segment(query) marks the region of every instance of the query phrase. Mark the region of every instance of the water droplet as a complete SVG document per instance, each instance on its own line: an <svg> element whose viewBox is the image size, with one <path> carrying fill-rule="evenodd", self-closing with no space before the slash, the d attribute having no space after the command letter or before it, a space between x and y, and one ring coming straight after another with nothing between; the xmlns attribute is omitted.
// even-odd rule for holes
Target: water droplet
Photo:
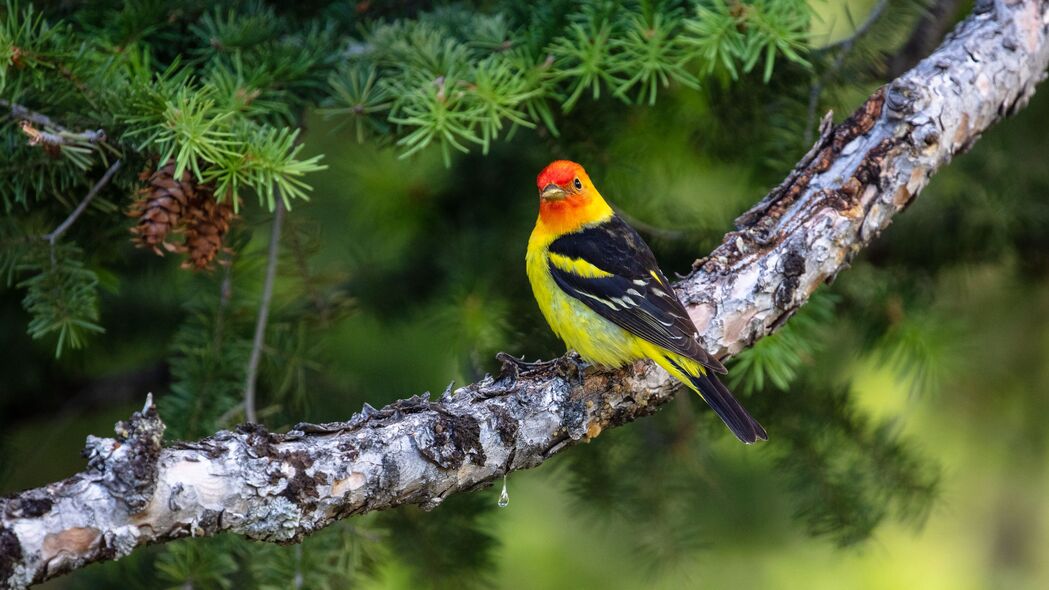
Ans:
<svg viewBox="0 0 1049 590"><path fill-rule="evenodd" d="M498 501L498 505L500 508L504 508L508 506L509 502L509 495L507 489L507 478L504 474L503 480L503 484L501 492Z"/></svg>

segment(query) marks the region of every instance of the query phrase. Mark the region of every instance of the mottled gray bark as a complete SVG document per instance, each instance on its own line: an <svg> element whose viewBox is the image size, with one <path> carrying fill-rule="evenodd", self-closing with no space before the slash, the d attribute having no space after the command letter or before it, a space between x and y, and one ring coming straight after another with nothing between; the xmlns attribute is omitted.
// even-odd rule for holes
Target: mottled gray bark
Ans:
<svg viewBox="0 0 1049 590"><path fill-rule="evenodd" d="M433 509L449 495L487 485L509 471L534 467L565 447L594 438L607 429L653 412L677 390L667 373L645 362L613 372L587 369L569 355L553 363L526 368L504 358L503 374L445 393L432 402L427 396L399 401L378 411L369 407L344 424L301 425L287 434L273 434L254 424L194 442L161 447L163 426L150 402L127 423L118 424L116 438L87 440L88 468L69 479L0 500L0 587L20 588L98 561L118 558L145 544L228 531L263 541L292 542L340 518L409 503ZM872 96L853 116L834 128L825 120L819 141L778 188L738 220L735 230L677 286L708 349L723 357L743 349L780 326L822 284L831 279L915 197L935 171L974 142L988 126L1024 105L1049 65L1049 7L1044 0L978 3L977 9L928 59ZM775 445L775 417L759 417L766 423Z"/></svg>

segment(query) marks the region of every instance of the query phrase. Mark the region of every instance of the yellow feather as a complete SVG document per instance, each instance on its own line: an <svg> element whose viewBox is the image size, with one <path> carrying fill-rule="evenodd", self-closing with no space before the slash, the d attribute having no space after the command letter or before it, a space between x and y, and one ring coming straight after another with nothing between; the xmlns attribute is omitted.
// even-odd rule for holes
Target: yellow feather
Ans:
<svg viewBox="0 0 1049 590"><path fill-rule="evenodd" d="M556 267L564 271L588 278L600 278L613 276L612 273L603 270L583 259L575 259L562 255L548 252L547 254L551 263Z"/></svg>
<svg viewBox="0 0 1049 590"><path fill-rule="evenodd" d="M558 255L547 253L544 249L529 252L526 261L527 272L541 311L554 332L563 340L568 348L576 351L589 362L611 367L617 367L641 359L652 359L677 379L696 390L688 377L666 360L668 356L688 373L693 376L705 375L705 369L694 360L672 352L628 332L601 316L578 300L564 292L555 282L549 270L548 260ZM555 266L569 272L575 270L554 262Z"/></svg>
<svg viewBox="0 0 1049 590"><path fill-rule="evenodd" d="M603 317L572 296L564 292L555 282L549 268L551 263L561 270L589 277L612 275L585 261L548 252L549 240L540 232L534 232L530 240L526 260L526 270L540 309L551 328L565 343L568 348L576 351L589 362L611 367L617 367L642 358L653 359L676 377L688 383L688 379L682 375L665 360L664 355L668 355L688 371L702 371L702 367L692 360L673 353L632 334Z"/></svg>

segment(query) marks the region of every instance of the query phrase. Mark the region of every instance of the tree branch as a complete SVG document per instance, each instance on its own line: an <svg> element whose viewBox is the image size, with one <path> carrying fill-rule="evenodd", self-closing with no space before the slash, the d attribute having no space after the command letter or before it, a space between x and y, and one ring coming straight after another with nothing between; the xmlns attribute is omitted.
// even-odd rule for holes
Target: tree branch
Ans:
<svg viewBox="0 0 1049 590"><path fill-rule="evenodd" d="M451 387L437 400L417 396L376 410L368 406L345 423L299 426L285 434L273 434L254 424L196 441L161 448L162 425L151 403L118 428L115 439L88 438L88 468L71 478L0 500L0 587L15 588L42 581L96 561L116 559L145 544L229 531L262 541L292 542L343 517L406 504L435 508L449 495L486 486L509 471L537 466L558 451L652 412L672 397L677 387L665 372L645 362L611 372L587 368L570 355L552 363L524 366L503 357L503 374L452 391ZM832 279L914 199L933 173L967 148L992 124L1025 105L1049 65L1049 3L1037 0L1002 2L981 4L929 58L870 97L849 119L826 131L780 186L737 220L737 228L677 286L707 349L722 357L733 354L775 330L822 284Z"/></svg>
<svg viewBox="0 0 1049 590"><path fill-rule="evenodd" d="M31 145L43 144L54 145L64 145L70 142L75 142L91 144L105 142L107 135L103 129L74 132L55 122L48 116L4 99L0 99L0 106L8 110L10 116L22 121L22 130L28 136ZM45 128L44 130L38 130L33 124Z"/></svg>

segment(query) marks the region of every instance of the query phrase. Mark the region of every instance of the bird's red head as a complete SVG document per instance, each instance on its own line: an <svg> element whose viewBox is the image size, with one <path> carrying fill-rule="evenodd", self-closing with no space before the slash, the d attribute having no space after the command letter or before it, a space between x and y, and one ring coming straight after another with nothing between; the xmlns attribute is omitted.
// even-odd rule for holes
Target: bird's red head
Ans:
<svg viewBox="0 0 1049 590"><path fill-rule="evenodd" d="M583 225L599 221L611 215L611 209L597 191L583 167L577 163L566 160L557 160L545 167L537 177L537 186L540 198L540 219L550 230L560 232L573 231Z"/></svg>
<svg viewBox="0 0 1049 590"><path fill-rule="evenodd" d="M566 160L558 160L551 163L542 170L537 177L537 186L541 193L550 184L567 189L580 174L586 176L585 171L582 166L577 163Z"/></svg>

